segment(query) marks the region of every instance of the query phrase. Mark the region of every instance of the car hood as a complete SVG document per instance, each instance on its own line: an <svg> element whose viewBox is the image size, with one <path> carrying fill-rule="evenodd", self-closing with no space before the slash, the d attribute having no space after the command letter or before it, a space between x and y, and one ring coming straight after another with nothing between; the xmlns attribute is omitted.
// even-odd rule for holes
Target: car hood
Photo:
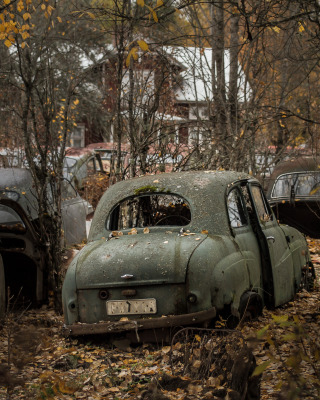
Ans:
<svg viewBox="0 0 320 400"><path fill-rule="evenodd" d="M76 284L78 289L83 289L128 286L160 284L165 283L184 283L189 260L194 251L207 236L203 234L189 234L179 235L175 233L154 232L149 234L126 235L108 240L103 239L89 243L80 253L77 261ZM123 276L127 275L127 279Z"/></svg>

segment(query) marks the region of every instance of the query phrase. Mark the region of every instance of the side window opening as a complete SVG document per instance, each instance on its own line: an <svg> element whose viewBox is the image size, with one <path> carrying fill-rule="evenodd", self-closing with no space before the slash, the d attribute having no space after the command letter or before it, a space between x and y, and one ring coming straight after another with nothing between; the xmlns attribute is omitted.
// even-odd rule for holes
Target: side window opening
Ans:
<svg viewBox="0 0 320 400"><path fill-rule="evenodd" d="M189 224L191 220L191 212L188 202L180 196L169 194L151 194L147 195L138 196L121 201L115 209L111 213L107 221L107 229L114 230L160 226L185 226Z"/></svg>
<svg viewBox="0 0 320 400"><path fill-rule="evenodd" d="M265 198L262 193L261 188L258 186L253 185L252 187L251 185L251 190L253 198L257 212L259 219L262 222L266 222L272 220L272 214L270 209L267 203L266 202Z"/></svg>
<svg viewBox="0 0 320 400"><path fill-rule="evenodd" d="M95 174L97 169L96 166L95 159L93 156L92 158L88 160L87 165L87 169L89 177L90 175L94 175Z"/></svg>
<svg viewBox="0 0 320 400"><path fill-rule="evenodd" d="M241 195L238 189L233 189L229 194L227 200L227 206L230 223L231 227L235 228L243 226L247 224L247 220L245 214L242 200Z"/></svg>

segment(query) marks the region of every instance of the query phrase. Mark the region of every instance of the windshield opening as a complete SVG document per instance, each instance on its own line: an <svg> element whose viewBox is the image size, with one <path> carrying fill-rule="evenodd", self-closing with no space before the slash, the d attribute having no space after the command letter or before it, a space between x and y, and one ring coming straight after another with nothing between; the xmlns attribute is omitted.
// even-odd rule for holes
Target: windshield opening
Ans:
<svg viewBox="0 0 320 400"><path fill-rule="evenodd" d="M285 197L290 198L293 192L296 197L302 197L306 196L319 197L320 195L320 172L311 172L309 173L298 173L284 174L278 177L275 183L273 188L271 198L281 197Z"/></svg>
<svg viewBox="0 0 320 400"><path fill-rule="evenodd" d="M74 167L77 162L77 160L73 158L67 157L65 157L64 160L63 164L63 168L67 170L68 171L69 171Z"/></svg>
<svg viewBox="0 0 320 400"><path fill-rule="evenodd" d="M25 232L26 228L23 222L19 216L14 210L9 207L4 205L0 205L0 230L3 231L8 231Z"/></svg>
<svg viewBox="0 0 320 400"><path fill-rule="evenodd" d="M189 224L191 219L191 212L188 202L180 196L169 194L150 194L126 199L119 203L117 207L112 211L107 222L107 229L116 230L160 226L185 226Z"/></svg>

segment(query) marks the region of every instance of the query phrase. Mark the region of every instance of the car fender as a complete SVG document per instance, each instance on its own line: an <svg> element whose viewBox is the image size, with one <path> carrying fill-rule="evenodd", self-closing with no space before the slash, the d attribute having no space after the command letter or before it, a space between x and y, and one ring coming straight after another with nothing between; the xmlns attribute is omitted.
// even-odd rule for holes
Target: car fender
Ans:
<svg viewBox="0 0 320 400"><path fill-rule="evenodd" d="M302 276L302 272L303 268L307 266L307 265L311 260L306 240L303 234L296 229L292 227L285 225L280 225L286 237L288 244L290 248L291 256L293 261L294 275L295 292L299 291Z"/></svg>
<svg viewBox="0 0 320 400"><path fill-rule="evenodd" d="M249 270L245 258L233 240L229 237L214 236L206 238L194 252L189 262L187 288L190 293L199 293L198 302L189 310L192 312L201 309L205 309L214 306L217 310L221 310L227 305L231 305L231 309L237 314L242 294L249 290L251 286Z"/></svg>
<svg viewBox="0 0 320 400"><path fill-rule="evenodd" d="M76 272L79 255L79 252L69 265L64 281L62 291L62 303L64 316L66 324L72 324L78 321L79 315L78 302L77 297L76 276Z"/></svg>

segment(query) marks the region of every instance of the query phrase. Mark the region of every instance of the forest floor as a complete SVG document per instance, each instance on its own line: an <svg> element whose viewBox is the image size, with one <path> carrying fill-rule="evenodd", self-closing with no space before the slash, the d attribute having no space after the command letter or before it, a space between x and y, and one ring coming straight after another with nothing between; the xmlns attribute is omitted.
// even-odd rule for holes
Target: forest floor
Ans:
<svg viewBox="0 0 320 400"><path fill-rule="evenodd" d="M191 375L182 370L174 360L174 355L182 352L186 355L186 348L181 337L171 343L148 343L141 345L133 345L125 340L107 340L101 337L69 338L63 335L63 318L47 306L39 310L31 310L7 315L6 320L0 331L0 400L41 399L86 399L90 400L105 399L138 399L151 400L182 399L186 400L201 399L237 399L236 395L228 390L222 376ZM310 250L317 274L316 288L311 292L302 291L290 302L284 306L272 311L264 310L263 315L256 320L244 323L230 336L238 334L254 353L258 365L256 372L262 372L261 387L261 400L282 399L320 399L320 354L319 333L320 311L320 241L309 240ZM192 342L199 345L204 342L204 333L195 331ZM216 333L205 331L206 347ZM189 373L193 367L201 366L202 359L193 361ZM190 353L184 360L184 368L190 357Z"/></svg>

